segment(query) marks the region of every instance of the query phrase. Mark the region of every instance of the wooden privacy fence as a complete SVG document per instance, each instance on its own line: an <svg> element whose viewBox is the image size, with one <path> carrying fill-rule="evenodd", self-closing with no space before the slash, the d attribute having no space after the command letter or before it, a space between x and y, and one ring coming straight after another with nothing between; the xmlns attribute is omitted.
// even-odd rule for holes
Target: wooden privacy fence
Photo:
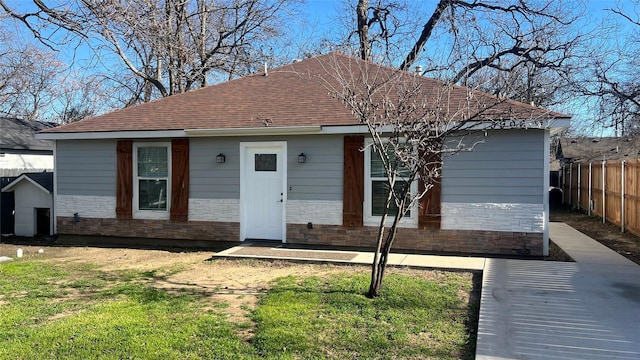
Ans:
<svg viewBox="0 0 640 360"><path fill-rule="evenodd" d="M611 161L593 162L587 164L573 163L562 167L560 183L563 193L563 203L584 210L590 215L594 215L621 227L622 232L628 231L640 237L640 160Z"/></svg>

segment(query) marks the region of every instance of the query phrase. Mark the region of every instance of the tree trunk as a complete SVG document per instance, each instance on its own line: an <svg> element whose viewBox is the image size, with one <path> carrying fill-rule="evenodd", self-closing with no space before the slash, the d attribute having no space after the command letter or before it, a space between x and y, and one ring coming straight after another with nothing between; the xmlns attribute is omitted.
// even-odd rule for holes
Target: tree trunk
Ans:
<svg viewBox="0 0 640 360"><path fill-rule="evenodd" d="M387 194L386 206L383 214L378 233L376 251L374 255L374 260L372 266L372 272L371 281L367 297L372 298L379 296L382 286L382 284L391 248L396 236L397 227L404 214L406 203L405 204L406 195L411 185L406 185L400 195L402 200L401 200L392 224L386 236L384 234L385 223L391 203L395 199L391 190ZM392 189L396 181L391 181L390 188Z"/></svg>
<svg viewBox="0 0 640 360"><path fill-rule="evenodd" d="M369 60L371 51L371 45L369 39L369 29L368 14L369 0L359 0L356 8L357 18L357 30L359 38L360 46L360 57L364 60Z"/></svg>

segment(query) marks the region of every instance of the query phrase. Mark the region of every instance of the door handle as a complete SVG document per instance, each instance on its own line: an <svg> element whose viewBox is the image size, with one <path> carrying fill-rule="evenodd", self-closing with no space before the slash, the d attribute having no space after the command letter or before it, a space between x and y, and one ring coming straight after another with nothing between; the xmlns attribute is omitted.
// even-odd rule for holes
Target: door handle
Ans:
<svg viewBox="0 0 640 360"><path fill-rule="evenodd" d="M283 200L284 199L281 199L275 202L281 202L282 204Z"/></svg>

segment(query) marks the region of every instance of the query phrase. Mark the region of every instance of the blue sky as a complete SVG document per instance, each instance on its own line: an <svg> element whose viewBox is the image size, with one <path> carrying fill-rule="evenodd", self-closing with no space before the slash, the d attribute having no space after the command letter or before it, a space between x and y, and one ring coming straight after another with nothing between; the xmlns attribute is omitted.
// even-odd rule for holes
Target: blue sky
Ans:
<svg viewBox="0 0 640 360"><path fill-rule="evenodd" d="M343 1L334 0L307 0L301 9L304 19L301 20L307 25L298 32L298 40L294 43L290 45L291 52L287 51L292 57L299 57L301 53L295 54L298 48L309 44L311 39L316 39L322 34L335 28L337 19L345 17L345 14L340 14L340 9L344 7ZM619 6L630 8L632 4L628 1L600 0L587 1L588 11L591 18L587 26L597 26L602 19L611 14L603 9ZM75 57L75 61L90 57L90 52L82 48L67 49L60 54L60 59L64 61L69 61ZM438 0L425 0L423 4L428 14L435 8ZM8 0L9 3L13 3L24 9L29 7L30 1L12 0ZM25 31L23 27L18 27L23 33L25 41L33 41L32 37ZM357 0L350 0L355 6ZM120 62L119 58L112 61ZM580 110L573 110L574 114Z"/></svg>

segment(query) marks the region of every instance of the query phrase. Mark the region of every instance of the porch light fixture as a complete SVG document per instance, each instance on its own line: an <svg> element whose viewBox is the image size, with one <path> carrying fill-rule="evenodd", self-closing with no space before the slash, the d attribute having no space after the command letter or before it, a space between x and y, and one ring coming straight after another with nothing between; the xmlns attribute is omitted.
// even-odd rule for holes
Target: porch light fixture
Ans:
<svg viewBox="0 0 640 360"><path fill-rule="evenodd" d="M298 156L298 163L306 163L306 155L304 153L300 153Z"/></svg>
<svg viewBox="0 0 640 360"><path fill-rule="evenodd" d="M226 159L224 154L221 153L216 156L216 163L225 163Z"/></svg>

